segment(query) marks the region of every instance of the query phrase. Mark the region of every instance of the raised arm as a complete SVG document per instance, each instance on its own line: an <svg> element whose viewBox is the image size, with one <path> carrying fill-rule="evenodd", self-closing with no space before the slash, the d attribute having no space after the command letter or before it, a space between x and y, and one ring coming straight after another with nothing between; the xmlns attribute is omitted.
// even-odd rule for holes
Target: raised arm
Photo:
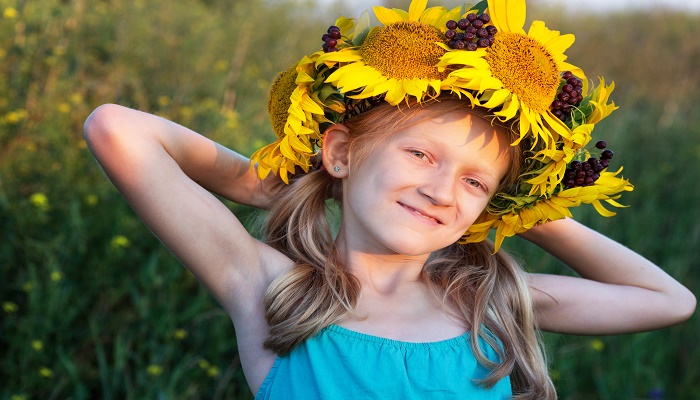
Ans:
<svg viewBox="0 0 700 400"><path fill-rule="evenodd" d="M206 190L212 191L234 201L265 208L269 197L255 173L251 172L246 158L186 128L156 116L115 105L103 105L94 111L85 123L85 137L90 149L109 177L147 226L204 285L231 314L247 294L242 291L263 290L274 277L276 269L288 261L251 237L227 207Z"/></svg>
<svg viewBox="0 0 700 400"><path fill-rule="evenodd" d="M543 274L530 274L529 278L536 310L539 329L564 333L581 334L614 334L650 330L678 323L690 317L695 309L696 299L690 291L647 259L622 245L570 219L548 222L521 235L557 257L578 273L581 277L572 277Z"/></svg>

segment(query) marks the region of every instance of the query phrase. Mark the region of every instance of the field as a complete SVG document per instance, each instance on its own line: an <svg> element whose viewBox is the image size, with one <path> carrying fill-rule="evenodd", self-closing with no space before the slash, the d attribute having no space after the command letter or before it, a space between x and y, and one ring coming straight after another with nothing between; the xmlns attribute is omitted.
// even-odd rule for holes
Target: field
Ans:
<svg viewBox="0 0 700 400"><path fill-rule="evenodd" d="M82 140L82 122L96 106L110 101L170 118L247 155L273 136L266 113L267 89L275 74L320 45L320 35L344 9L340 3L321 10L312 0L249 1L189 0L174 2L138 0L0 0L0 267L0 399L251 399L237 357L235 332L226 314L136 217L101 172ZM636 188L620 200L629 206L607 220L588 208L577 211L577 218L648 257L700 295L700 106L700 15L659 9L645 10L630 9L626 13L569 15L558 9L545 9L533 3L528 14L547 21L548 27L576 34L577 42L567 53L571 62L583 68L592 80L601 75L617 84L612 98L621 108L597 127ZM545 335L554 379L561 399L700 399L700 318L696 315L684 324L648 333L602 337ZM566 272L560 264L518 239L510 239L505 247L519 254L530 270ZM248 226L255 226L260 217L251 210L231 203L230 207Z"/></svg>

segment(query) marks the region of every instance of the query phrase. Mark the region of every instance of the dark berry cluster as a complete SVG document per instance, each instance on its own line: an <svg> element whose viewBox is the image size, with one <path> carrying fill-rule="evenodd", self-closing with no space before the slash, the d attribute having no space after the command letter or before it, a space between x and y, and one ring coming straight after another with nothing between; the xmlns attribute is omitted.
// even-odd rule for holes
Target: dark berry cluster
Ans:
<svg viewBox="0 0 700 400"><path fill-rule="evenodd" d="M567 71L562 74L562 80L565 81L561 88L558 92L555 99L551 105L551 109L553 114L558 117L561 121L565 121L571 114L571 107L579 105L583 99L582 91L583 81L568 71Z"/></svg>
<svg viewBox="0 0 700 400"><path fill-rule="evenodd" d="M474 51L480 47L488 47L493 44L495 40L494 36L497 32L497 28L492 25L486 26L490 21L489 15L484 13L479 15L470 12L465 18L458 21L451 20L446 23L447 30L444 36L449 40L448 45L451 49L465 49L470 51Z"/></svg>
<svg viewBox="0 0 700 400"><path fill-rule="evenodd" d="M612 150L605 150L606 144L603 140L596 142L595 147L601 150L600 159L593 157L589 158L586 162L576 161L572 161L565 172L564 181L564 185L568 188L572 188L582 186L593 186L600 176L600 172L607 168L610 160L613 156Z"/></svg>
<svg viewBox="0 0 700 400"><path fill-rule="evenodd" d="M338 51L337 45L338 41L341 37L340 29L336 26L330 26L327 31L327 33L323 34L322 39L324 43L322 47L325 52L334 52Z"/></svg>

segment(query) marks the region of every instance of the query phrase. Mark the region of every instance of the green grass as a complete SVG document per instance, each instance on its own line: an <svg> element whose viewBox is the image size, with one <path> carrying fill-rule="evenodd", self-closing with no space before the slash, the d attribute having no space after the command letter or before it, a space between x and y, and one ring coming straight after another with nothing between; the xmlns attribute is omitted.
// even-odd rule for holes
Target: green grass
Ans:
<svg viewBox="0 0 700 400"><path fill-rule="evenodd" d="M100 171L82 141L82 123L92 109L103 103L114 102L163 115L247 154L272 137L266 114L266 90L276 73L319 45L320 34L342 10L303 16L298 10L310 10L312 2L229 2L210 0L173 2L123 1L0 0L0 275L0 350L0 399L250 398L238 360L234 330L228 317L195 280L145 228ZM694 67L700 63L700 16L661 12L594 16L570 16L532 6L530 11L556 29L577 34L577 42L568 52L571 62L584 68L591 78L602 75L618 84L613 99L622 107L598 127L636 188L620 200L631 206L607 220L590 209L577 210L577 218L652 259L696 293L700 293L700 213L696 205L700 192L700 97L696 92L700 79ZM695 316L686 323L654 332L597 338L546 334L554 380L562 399L643 399L653 390L663 390L667 399L700 399L699 317ZM522 256L531 270L566 272L562 266L516 238L505 245ZM248 208L230 206L251 227L256 220Z"/></svg>

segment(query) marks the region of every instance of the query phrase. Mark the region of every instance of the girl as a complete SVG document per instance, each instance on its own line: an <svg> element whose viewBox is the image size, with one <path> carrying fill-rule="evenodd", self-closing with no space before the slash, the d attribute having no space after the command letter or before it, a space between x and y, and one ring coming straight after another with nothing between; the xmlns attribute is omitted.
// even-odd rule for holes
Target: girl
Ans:
<svg viewBox="0 0 700 400"><path fill-rule="evenodd" d="M589 202L607 216L601 200L613 205L620 192L632 189L628 182L607 169L612 154L598 141L596 150L587 148L594 125L616 108L606 100L612 85L589 89L581 70L566 62L563 53L573 40L535 22L527 35L522 29L525 2L501 0L467 9L426 8L425 1L413 0L407 12L374 7L382 26L370 28L366 14L357 21L341 18L325 33L323 49L304 58L280 76L271 89L270 112L278 140L253 154L253 169L246 158L170 121L115 105L100 106L85 122L85 137L94 156L139 216L227 310L235 326L241 361L250 389L260 398L328 399L353 398L556 398L535 329L578 334L610 334L654 329L686 320L695 310L695 298L688 290L643 257L568 218L568 208ZM581 277L528 274L498 248L505 237L519 234L570 265ZM239 203L270 210L263 243L251 237L237 219L209 191ZM340 226L333 232L326 218L328 201L340 205ZM496 228L496 244L486 239L490 228Z"/></svg>

